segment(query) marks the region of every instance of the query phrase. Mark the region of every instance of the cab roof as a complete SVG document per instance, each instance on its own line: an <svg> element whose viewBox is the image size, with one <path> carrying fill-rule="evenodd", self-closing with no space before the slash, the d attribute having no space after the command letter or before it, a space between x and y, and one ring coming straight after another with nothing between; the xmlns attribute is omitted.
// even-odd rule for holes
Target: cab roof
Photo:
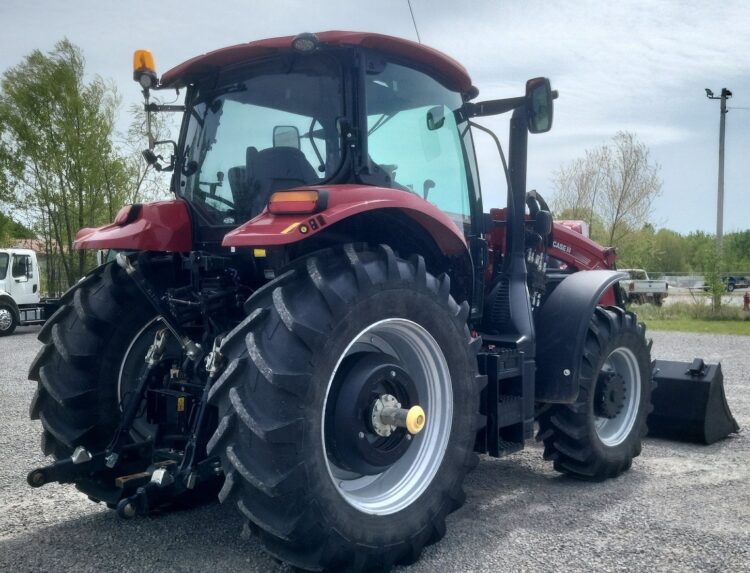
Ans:
<svg viewBox="0 0 750 573"><path fill-rule="evenodd" d="M315 33L321 44L329 46L358 46L375 50L411 61L434 72L448 88L464 93L469 93L472 89L471 79L466 69L456 60L437 50L409 40L381 34L360 32L336 31ZM245 62L283 52L291 52L294 35L260 40L219 49L193 58L169 70L161 78L159 87L170 88L179 88L195 82L203 75L214 72L226 66Z"/></svg>

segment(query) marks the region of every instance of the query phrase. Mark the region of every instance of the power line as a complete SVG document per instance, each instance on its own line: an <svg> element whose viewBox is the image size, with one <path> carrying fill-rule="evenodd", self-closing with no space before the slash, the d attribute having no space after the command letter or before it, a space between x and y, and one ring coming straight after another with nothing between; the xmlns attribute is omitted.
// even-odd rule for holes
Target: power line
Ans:
<svg viewBox="0 0 750 573"><path fill-rule="evenodd" d="M414 14L411 3L411 0L407 0L407 1L411 15L415 31L417 36L418 41L421 45L421 38L418 29Z"/></svg>

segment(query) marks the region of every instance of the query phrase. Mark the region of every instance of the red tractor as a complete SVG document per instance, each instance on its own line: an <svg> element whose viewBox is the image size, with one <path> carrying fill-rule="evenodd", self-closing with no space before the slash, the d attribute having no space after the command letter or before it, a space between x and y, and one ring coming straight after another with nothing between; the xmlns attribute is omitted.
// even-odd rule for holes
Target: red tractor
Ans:
<svg viewBox="0 0 750 573"><path fill-rule="evenodd" d="M157 169L172 171L173 200L125 206L110 225L78 232L77 249L111 249L117 260L98 267L64 296L61 307L38 335L44 344L29 372L39 385L30 413L43 424L42 449L57 461L28 474L31 486L64 481L129 518L169 504L189 504L212 495L238 508L271 555L304 569L366 571L415 561L424 547L444 536L446 516L464 503L463 480L483 452L497 457L522 449L535 430L556 470L587 480L600 480L624 473L641 450L652 393L651 358L643 327L619 301L613 253L554 223L544 200L526 190L527 136L551 129L555 94L546 78L531 79L520 97L479 102L467 70L449 57L413 42L371 33L327 32L251 42L195 57L158 78L150 52L135 52L135 78L142 85L148 113L177 111L184 114L178 142L151 142L144 158ZM473 145L474 118L511 112L507 207L484 211ZM184 106L150 103L151 90L185 90ZM168 162L154 151L160 144L172 146Z"/></svg>

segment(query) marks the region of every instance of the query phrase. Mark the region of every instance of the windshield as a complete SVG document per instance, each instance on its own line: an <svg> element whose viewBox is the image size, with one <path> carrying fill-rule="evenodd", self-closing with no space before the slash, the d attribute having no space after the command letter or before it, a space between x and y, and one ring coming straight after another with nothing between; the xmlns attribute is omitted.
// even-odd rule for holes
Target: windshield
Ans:
<svg viewBox="0 0 750 573"><path fill-rule="evenodd" d="M333 176L339 169L342 159L339 131L339 123L344 113L341 71L338 61L324 55L274 61L241 73L236 72L215 87L200 87L188 112L190 116L185 135L183 156L180 162L180 194L192 203L209 224L232 225L252 218L263 210L273 192L298 186L319 184Z"/></svg>
<svg viewBox="0 0 750 573"><path fill-rule="evenodd" d="M366 89L368 124L368 153L377 171L385 175L386 185L410 191L424 198L448 214L461 229L466 229L470 221L472 190L469 183L474 176L471 166L473 159L473 147L465 123L457 124L454 111L462 105L461 94L449 90L431 77L419 71L393 63L387 63L379 72L366 74Z"/></svg>
<svg viewBox="0 0 750 573"><path fill-rule="evenodd" d="M6 278L7 274L9 259L9 255L6 253L0 253L0 280L4 280Z"/></svg>

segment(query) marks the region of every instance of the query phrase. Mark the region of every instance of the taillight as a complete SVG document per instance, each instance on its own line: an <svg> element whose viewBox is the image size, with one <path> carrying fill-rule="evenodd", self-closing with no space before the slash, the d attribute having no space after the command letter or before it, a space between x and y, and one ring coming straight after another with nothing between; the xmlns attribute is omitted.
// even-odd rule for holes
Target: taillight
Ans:
<svg viewBox="0 0 750 573"><path fill-rule="evenodd" d="M632 280L629 285L629 289L630 291L634 291L634 283Z"/></svg>
<svg viewBox="0 0 750 573"><path fill-rule="evenodd" d="M308 190L303 191L281 191L273 193L268 204L268 209L270 213L278 215L291 214L305 214L314 213L325 208L327 201L327 195L326 191Z"/></svg>

